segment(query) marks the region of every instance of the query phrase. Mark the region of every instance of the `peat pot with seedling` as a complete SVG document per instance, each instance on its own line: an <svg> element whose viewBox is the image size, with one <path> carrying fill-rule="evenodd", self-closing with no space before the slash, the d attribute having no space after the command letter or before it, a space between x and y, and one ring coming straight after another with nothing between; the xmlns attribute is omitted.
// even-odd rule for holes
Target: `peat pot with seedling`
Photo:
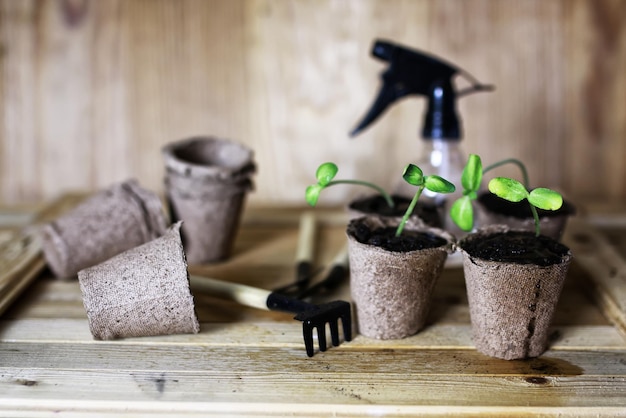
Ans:
<svg viewBox="0 0 626 418"><path fill-rule="evenodd" d="M473 339L477 349L484 354L508 360L537 357L547 349L549 329L572 256L570 250L555 239L542 235L537 209L556 210L562 206L562 195L552 190L540 187L529 192L522 183L509 178L497 177L490 181L488 187L491 193L512 202L528 201L534 221L535 231L515 230L506 225L492 225L481 228L459 241L458 246L463 255L463 265L470 311ZM470 231L473 225L471 201L480 182L483 171L478 158L470 158L462 174L464 196L451 207L451 217L459 227Z"/></svg>
<svg viewBox="0 0 626 418"><path fill-rule="evenodd" d="M375 193L360 196L350 201L347 208L351 218L367 215L375 215L389 217L402 217L411 203L411 199L401 196L389 193L383 188L376 184L362 180L350 179L335 179L338 169L337 165L332 162L327 162L320 165L316 171L317 183L309 186L306 191L306 201L313 206L316 204L320 192L324 189L331 186L342 184L346 184L364 186L375 191ZM428 226L441 227L441 220L436 208L419 203L412 209L411 216L415 215L421 218Z"/></svg>
<svg viewBox="0 0 626 418"><path fill-rule="evenodd" d="M433 289L449 253L453 251L453 237L441 229L430 227L417 217L411 215L423 190L427 189L437 193L452 193L456 186L437 175L425 176L419 167L411 164L404 169L403 177L408 183L417 187L417 191L407 207L402 218L367 215L352 219L347 228L349 253L351 298L355 304L358 332L367 337L381 339L399 339L415 334L424 326L429 309ZM324 176L318 175L318 184L308 188L306 194L307 203L316 205L319 192L332 183L336 170L332 169Z"/></svg>
<svg viewBox="0 0 626 418"><path fill-rule="evenodd" d="M475 223L479 227L496 224L508 225L512 229L519 229L533 231L536 223L535 214L538 218L542 234L558 240L562 237L568 218L576 213L576 207L565 199L559 208L554 210L545 210L540 207L535 208L536 213L531 212L531 206L522 201L516 202L504 199L495 194L480 190L482 176L492 170L507 164L514 164L520 169L525 188L530 190L529 179L526 167L520 160L513 158L506 159L492 164L483 168L479 156L471 154L466 167L479 168L474 178L475 183L464 187L464 196L455 202L456 209L471 210L471 202L475 202L475 214L466 216L466 222ZM473 228L459 225L466 232Z"/></svg>

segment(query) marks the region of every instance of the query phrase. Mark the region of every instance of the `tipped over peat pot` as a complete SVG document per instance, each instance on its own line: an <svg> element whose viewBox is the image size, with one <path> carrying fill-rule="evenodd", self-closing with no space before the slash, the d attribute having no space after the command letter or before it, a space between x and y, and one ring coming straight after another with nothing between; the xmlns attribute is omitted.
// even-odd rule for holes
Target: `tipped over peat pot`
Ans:
<svg viewBox="0 0 626 418"><path fill-rule="evenodd" d="M512 229L535 231L534 219L529 205L527 201L513 202L503 199L490 192L480 193L477 199L476 223L478 227L500 224L505 225ZM540 221L540 228L542 234L559 241L566 227L568 218L576 213L576 207L568 201L564 201L561 208L554 211L537 209Z"/></svg>
<svg viewBox="0 0 626 418"><path fill-rule="evenodd" d="M458 243L463 255L463 265L471 318L473 339L477 349L485 355L508 360L538 357L547 349L549 329L572 257L570 250L562 244L546 236L537 237L531 232L510 229L502 225L494 225L479 230L467 236Z"/></svg>
<svg viewBox="0 0 626 418"><path fill-rule="evenodd" d="M416 218L409 219L401 236L394 237L398 219L373 216L365 216L351 220L347 228L349 253L351 297L355 306L358 332L367 337L379 339L398 339L407 337L416 333L424 326L430 306L433 289L442 272L445 260L454 247L452 236L439 229L428 227L420 220Z"/></svg>
<svg viewBox="0 0 626 418"><path fill-rule="evenodd" d="M211 137L195 137L166 145L162 151L166 169L165 182L166 192L172 215L173 221L183 220L182 235L188 263L195 264L219 261L229 257L239 225L247 193L253 189L252 176L256 171L252 150L243 145L230 140Z"/></svg>
<svg viewBox="0 0 626 418"><path fill-rule="evenodd" d="M199 325L195 312L193 298L190 291L188 271L180 235L180 222L177 222L161 237L126 251L102 263L80 271L78 277L91 332L95 339L106 340L121 338L190 333L198 333Z"/></svg>
<svg viewBox="0 0 626 418"><path fill-rule="evenodd" d="M156 194L142 188L136 180L128 180L105 189L87 199L71 210L55 220L44 225L41 230L42 250L49 267L57 277L64 278L75 276L80 270L97 264L131 248L150 241L162 235L167 229L166 217L161 200Z"/></svg>

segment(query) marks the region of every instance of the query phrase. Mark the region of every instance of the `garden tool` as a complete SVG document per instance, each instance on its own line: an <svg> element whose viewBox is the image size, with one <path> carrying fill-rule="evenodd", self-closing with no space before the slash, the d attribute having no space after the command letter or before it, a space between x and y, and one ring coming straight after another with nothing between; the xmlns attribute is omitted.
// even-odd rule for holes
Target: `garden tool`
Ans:
<svg viewBox="0 0 626 418"><path fill-rule="evenodd" d="M331 264L327 274L323 280L306 289L305 289L298 293L295 298L304 300L313 296L321 295L325 295L340 285L349 272L349 263L348 248L346 244L335 258Z"/></svg>
<svg viewBox="0 0 626 418"><path fill-rule="evenodd" d="M276 292L235 283L222 281L210 278L197 276L190 276L190 283L194 291L206 292L212 295L225 298L247 306L265 310L278 311L296 313L295 319L303 322L303 333L306 351L309 357L314 356L313 328L317 328L319 347L320 351L326 351L327 347L325 328L327 323L330 329L332 345L337 347L340 343L338 322L341 320L345 341L351 341L352 336L351 321L351 306L349 302L339 300L317 305L311 304Z"/></svg>
<svg viewBox="0 0 626 418"><path fill-rule="evenodd" d="M309 283L311 279L315 274L313 270L313 264L316 233L316 220L313 212L307 211L301 214L299 225L299 233L296 251L295 263L296 267L296 278L294 282L276 289L273 291L276 293L293 296L303 291Z"/></svg>

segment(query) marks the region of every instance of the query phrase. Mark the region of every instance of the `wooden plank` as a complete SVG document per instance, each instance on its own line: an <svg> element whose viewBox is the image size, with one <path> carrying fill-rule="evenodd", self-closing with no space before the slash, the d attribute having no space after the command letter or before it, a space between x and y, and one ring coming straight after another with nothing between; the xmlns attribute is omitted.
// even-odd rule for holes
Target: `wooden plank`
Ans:
<svg viewBox="0 0 626 418"><path fill-rule="evenodd" d="M58 216L76 205L81 198L76 196L64 196L42 209L35 218L33 223L13 232L13 236L3 240L0 245L0 317L6 310L46 267L45 261L42 257L40 240L35 231L36 225L43 223Z"/></svg>
<svg viewBox="0 0 626 418"><path fill-rule="evenodd" d="M296 348L303 346L301 325L296 321L292 321L290 315L283 315L283 320L271 321L264 319L243 322L223 323L201 323L201 333L191 335L174 335L140 338L133 338L116 341L115 344L141 347L146 346L195 344L205 346L242 346L277 347L286 346ZM414 336L399 340L389 341L375 340L358 335L341 349L354 351L383 349L404 350L436 349L443 350L474 349L471 337L471 328L469 324L436 324L426 328ZM0 342L65 343L93 343L86 319L21 319L0 322ZM555 326L552 331L553 339L551 350L626 350L626 342L619 332L612 326Z"/></svg>
<svg viewBox="0 0 626 418"><path fill-rule="evenodd" d="M626 259L621 256L602 234L586 223L578 219L573 219L568 226L564 240L574 253L576 260L587 272L590 278L589 288L608 319L626 336Z"/></svg>
<svg viewBox="0 0 626 418"><path fill-rule="evenodd" d="M297 402L325 405L346 404L484 406L539 406L582 407L587 406L626 407L626 365L620 363L623 353L576 351L550 352L541 358L529 361L498 361L469 350L454 350L442 356L440 350L384 350L351 352L341 349L328 351L325 355L308 358L299 350L253 347L241 349L234 356L232 347L188 347L182 356L180 346L152 346L133 351L112 343L92 344L47 344L44 352L39 344L10 343L0 346L1 367L0 398L20 399L24 402L36 398L61 399L75 398L87 400L158 400L172 402L195 400L201 395L209 402L230 402L235 412L239 401L278 404ZM500 396L493 396L492 390L497 390Z"/></svg>

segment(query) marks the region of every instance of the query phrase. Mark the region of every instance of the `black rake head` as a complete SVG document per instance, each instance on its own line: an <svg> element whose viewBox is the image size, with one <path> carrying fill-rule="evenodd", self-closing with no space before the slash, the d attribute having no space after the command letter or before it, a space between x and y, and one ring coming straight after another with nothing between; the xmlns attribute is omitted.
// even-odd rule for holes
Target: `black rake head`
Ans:
<svg viewBox="0 0 626 418"><path fill-rule="evenodd" d="M307 355L311 358L314 354L313 330L317 329L319 348L321 352L325 352L327 348L326 331L326 324L328 324L330 329L332 346L340 346L339 329L339 320L341 320L343 331L345 341L351 341L352 334L351 325L351 304L345 301L335 301L318 305L309 305L309 308L299 313L293 318L303 322L303 334Z"/></svg>

